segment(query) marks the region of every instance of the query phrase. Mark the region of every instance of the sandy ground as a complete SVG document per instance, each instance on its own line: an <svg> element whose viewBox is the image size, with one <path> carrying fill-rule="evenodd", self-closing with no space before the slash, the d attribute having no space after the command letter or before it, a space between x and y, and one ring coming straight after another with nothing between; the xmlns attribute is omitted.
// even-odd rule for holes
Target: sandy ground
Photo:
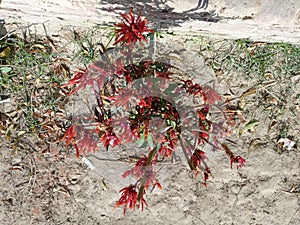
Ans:
<svg viewBox="0 0 300 225"><path fill-rule="evenodd" d="M35 0L12 1L3 0L0 6L0 19L4 19L8 25L19 23L23 24L44 23L48 29L54 32L61 30L61 25L71 26L81 26L85 27L97 24L107 24L116 21L117 13L127 11L130 6L136 7L141 11L152 21L157 20L157 26L180 33L191 33L201 35L225 38L249 38L256 41L284 41L299 44L300 37L299 33L300 25L300 2L296 0L282 1L278 0L266 1L257 0L253 1L223 0L208 0L207 9L193 10L198 4L198 0L190 0L182 1L178 0L168 1L151 0L137 1L124 0L121 4L113 0L102 1L90 0L83 1L71 0ZM163 10L173 8L173 11L165 11ZM205 0L200 0L204 4ZM209 21L219 21L218 23Z"/></svg>
<svg viewBox="0 0 300 225"><path fill-rule="evenodd" d="M7 172L11 160L18 161L8 154L5 146L1 146L1 200L0 219L2 225L41 224L78 224L82 225L101 224L164 224L243 225L300 225L300 197L295 185L300 179L300 158L299 147L283 154L278 154L275 149L276 131L267 129L270 122L266 119L269 112L260 109L255 97L249 99L245 116L247 120L258 119L260 122L254 130L245 132L241 135L233 134L231 138L239 144L232 149L247 157L247 164L245 168L231 170L226 156L222 153L209 152L210 166L215 178L209 180L207 187L202 187L202 177L193 180L193 175L182 161L168 162L160 165L160 180L164 190L156 190L147 197L149 207L142 211L130 211L124 218L121 209L112 210L114 205L119 196L118 192L121 188L134 180L121 178L123 171L130 168L132 163L113 159L124 155L123 149L115 149L112 154L103 151L86 156L97 169L89 170L80 160L73 157L65 159L66 165L62 165L61 177L67 177L63 181L68 188L56 187L53 199L48 202L37 203L39 198L32 202L26 202L31 196L30 190L23 190L24 198L18 199L18 191L12 190L21 175L16 172ZM74 1L70 0L8 1L3 0L0 6L0 19L4 19L9 32L19 27L36 23L37 33L45 34L40 22L44 23L49 36L75 28L84 28L99 24L110 24L118 21L117 13L128 9L131 5L143 11L150 21L154 20L155 24L169 31L174 31L178 36L169 36L167 42L172 43L172 48L188 52L195 47L195 42L182 42L185 33L208 36L215 38L249 38L256 41L282 41L299 44L300 38L300 1L255 1L221 0L209 1L207 9L192 10L197 6L197 1L189 0L184 3L176 0L163 4L159 1L137 1L133 5L129 0L117 5L117 1ZM256 82L243 79L240 74L225 74L218 77L223 95L230 87L238 87L237 95L251 87ZM282 117L296 125L292 133L293 137L299 137L299 110L296 116L287 112ZM207 74L216 79L212 69L207 66L203 58L199 58L191 64L197 64L200 73ZM248 151L253 140L258 140L254 150ZM171 12L161 12L167 6L175 9ZM296 93L289 95L289 102L294 102ZM41 190L40 196L47 195L49 190ZM293 90L297 92L300 88L298 83ZM55 162L49 161L49 166Z"/></svg>

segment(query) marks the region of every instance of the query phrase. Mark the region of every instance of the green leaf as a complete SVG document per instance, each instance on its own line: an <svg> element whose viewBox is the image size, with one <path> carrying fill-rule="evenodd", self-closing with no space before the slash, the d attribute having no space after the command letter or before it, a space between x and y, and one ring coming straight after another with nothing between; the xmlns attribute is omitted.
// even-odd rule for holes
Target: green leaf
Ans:
<svg viewBox="0 0 300 225"><path fill-rule="evenodd" d="M174 130L176 127L176 122L172 120L171 119L170 124Z"/></svg>
<svg viewBox="0 0 300 225"><path fill-rule="evenodd" d="M142 139L138 139L136 142L137 146L140 148L146 148L148 144L148 142Z"/></svg>
<svg viewBox="0 0 300 225"><path fill-rule="evenodd" d="M165 94L169 94L175 90L179 85L177 83L173 83L169 85L165 90Z"/></svg>
<svg viewBox="0 0 300 225"><path fill-rule="evenodd" d="M154 145L153 140L151 135L148 135L147 140L147 141L149 145L150 149L154 149L155 146Z"/></svg>
<svg viewBox="0 0 300 225"><path fill-rule="evenodd" d="M0 51L0 58L6 58L10 55L11 51L10 47L6 47L1 53Z"/></svg>
<svg viewBox="0 0 300 225"><path fill-rule="evenodd" d="M251 121L247 123L244 128L243 131L244 132L250 131L253 132L255 131L255 127L260 123L257 121Z"/></svg>
<svg viewBox="0 0 300 225"><path fill-rule="evenodd" d="M8 73L13 69L10 67L0 67L0 71L3 73Z"/></svg>

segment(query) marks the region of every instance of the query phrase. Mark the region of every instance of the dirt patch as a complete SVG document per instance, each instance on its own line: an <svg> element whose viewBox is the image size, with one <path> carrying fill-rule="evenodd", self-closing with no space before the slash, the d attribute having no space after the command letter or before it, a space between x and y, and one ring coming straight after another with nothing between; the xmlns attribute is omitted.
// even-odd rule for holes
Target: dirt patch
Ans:
<svg viewBox="0 0 300 225"><path fill-rule="evenodd" d="M179 0L169 1L148 0L140 1L133 1L127 0L120 2L112 0L95 1L97 0L79 1L70 0L54 1L37 1L33 2L28 0L21 1L4 1L0 4L0 10L1 14L0 19L4 19L7 25L15 27L21 24L26 25L34 23L44 23L48 29L54 33L59 32L62 26L67 26L69 29L74 26L86 27L102 24L111 24L116 22L119 12L127 12L130 7L134 7L138 11L142 12L150 21L155 22L157 27L180 33L185 33L223 38L235 39L248 38L254 41L269 41L276 42L283 41L298 44L300 39L299 33L300 17L300 2L291 0L283 2L278 0L270 2L258 1L251 2L247 1L203 0L188 0L183 2ZM197 8L198 3L203 3L198 6L207 7L203 9ZM39 27L36 32L42 31Z"/></svg>

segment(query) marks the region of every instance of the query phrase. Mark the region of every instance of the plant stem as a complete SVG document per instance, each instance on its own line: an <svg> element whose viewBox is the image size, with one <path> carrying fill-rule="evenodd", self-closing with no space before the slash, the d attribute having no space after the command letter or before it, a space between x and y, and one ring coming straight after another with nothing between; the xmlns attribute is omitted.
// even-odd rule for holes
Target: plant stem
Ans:
<svg viewBox="0 0 300 225"><path fill-rule="evenodd" d="M138 198L137 196L137 201L140 201L142 199L145 187L145 184L148 177L147 170L146 170L145 171L144 175L141 181L141 185L139 189ZM153 158L156 154L158 150L158 148L156 145L148 154L146 165L146 169L148 169L147 168L151 166L151 163Z"/></svg>
<svg viewBox="0 0 300 225"><path fill-rule="evenodd" d="M189 165L191 170L196 170L196 169L192 164L190 160L185 147L184 148L184 144L181 138L180 139L180 135L177 135L179 141L185 157Z"/></svg>

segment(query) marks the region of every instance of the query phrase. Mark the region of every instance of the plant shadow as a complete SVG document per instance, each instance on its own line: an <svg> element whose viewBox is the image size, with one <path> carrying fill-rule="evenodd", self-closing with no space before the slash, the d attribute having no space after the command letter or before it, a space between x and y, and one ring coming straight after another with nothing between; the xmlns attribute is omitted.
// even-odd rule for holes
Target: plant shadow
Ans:
<svg viewBox="0 0 300 225"><path fill-rule="evenodd" d="M122 12L128 12L130 8L133 8L135 12L141 13L143 16L147 17L148 20L152 21L157 29L163 28L166 29L170 27L177 27L184 22L194 20L211 22L215 23L224 18L219 16L213 11L204 11L208 8L209 0L199 0L197 6L186 11L178 12L173 12L174 8L170 7L168 4L174 1L168 0L136 0L138 1L130 0L119 1L115 0L102 0L101 3L100 9L104 11L119 13ZM202 9L202 11L198 12L199 9Z"/></svg>

